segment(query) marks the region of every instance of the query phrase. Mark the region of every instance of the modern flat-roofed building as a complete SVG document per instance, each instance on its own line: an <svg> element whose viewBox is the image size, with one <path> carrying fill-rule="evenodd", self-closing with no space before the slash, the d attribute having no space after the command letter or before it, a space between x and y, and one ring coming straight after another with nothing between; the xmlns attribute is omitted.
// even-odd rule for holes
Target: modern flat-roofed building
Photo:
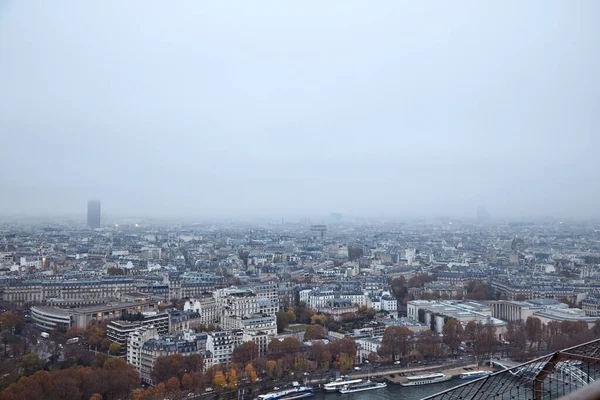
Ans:
<svg viewBox="0 0 600 400"><path fill-rule="evenodd" d="M101 224L101 205L100 201L94 200L89 200L87 208L87 224L91 229L95 229L100 228Z"/></svg>
<svg viewBox="0 0 600 400"><path fill-rule="evenodd" d="M544 325L552 321L585 321L590 328L600 317L591 315L590 309L585 310L587 305L583 304L584 309L575 308L571 308L566 304L554 299L539 298L523 301L498 301L492 302L493 316L499 318L509 321L526 321L528 317L534 317L539 318Z"/></svg>
<svg viewBox="0 0 600 400"><path fill-rule="evenodd" d="M155 302L146 302L126 303L119 302L115 303L76 308L62 308L46 306L32 306L30 309L34 323L39 326L44 326L48 329L53 329L73 327L81 329L85 329L89 323L120 319L122 315L157 311L158 306ZM52 325L52 321L56 321L56 325ZM168 327L168 317L166 323Z"/></svg>
<svg viewBox="0 0 600 400"><path fill-rule="evenodd" d="M68 329L72 324L71 315L68 311L59 308L43 306L33 306L30 310L33 323L38 327L45 330Z"/></svg>
<svg viewBox="0 0 600 400"><path fill-rule="evenodd" d="M441 333L444 323L446 317L453 318L464 325L472 321L479 323L490 323L495 327L497 336L505 334L507 324L506 322L492 316L492 308L487 304L480 303L473 301L444 301L414 300L407 303L407 317L416 320L427 325L432 325L437 333Z"/></svg>
<svg viewBox="0 0 600 400"><path fill-rule="evenodd" d="M142 327L150 326L154 328L159 335L167 334L169 330L169 314L165 312L161 313L149 313L143 314L143 319L139 321L114 320L109 323L106 328L106 333L109 340L120 345L120 356L124 357L127 353L128 339L131 333Z"/></svg>

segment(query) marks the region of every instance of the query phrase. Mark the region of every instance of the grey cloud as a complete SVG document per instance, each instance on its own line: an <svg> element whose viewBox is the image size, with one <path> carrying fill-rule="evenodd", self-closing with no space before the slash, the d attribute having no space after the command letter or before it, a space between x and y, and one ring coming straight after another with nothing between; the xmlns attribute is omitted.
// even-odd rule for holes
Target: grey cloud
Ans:
<svg viewBox="0 0 600 400"><path fill-rule="evenodd" d="M12 2L0 4L0 132L3 152L0 158L0 214L84 213L88 198L99 198L108 214L221 216L242 215L318 215L336 211L357 215L416 216L442 214L472 217L483 203L493 216L512 217L553 215L579 217L598 216L595 199L600 195L600 169L597 162L600 92L600 33L597 22L600 6L596 1L418 2L384 1L278 2L74 2Z"/></svg>

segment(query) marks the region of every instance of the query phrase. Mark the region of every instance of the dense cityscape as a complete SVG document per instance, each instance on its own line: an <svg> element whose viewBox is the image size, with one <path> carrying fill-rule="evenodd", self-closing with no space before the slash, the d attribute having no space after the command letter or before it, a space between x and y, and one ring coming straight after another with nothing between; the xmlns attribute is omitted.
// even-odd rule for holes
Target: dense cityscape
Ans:
<svg viewBox="0 0 600 400"><path fill-rule="evenodd" d="M290 1L105 0L100 2L0 0L0 389L1 400L600 400L600 111L600 0L409 1L388 0Z"/></svg>
<svg viewBox="0 0 600 400"><path fill-rule="evenodd" d="M467 365L486 366L493 359L519 362L600 337L600 229L598 224L555 221L493 221L483 210L469 222L444 218L403 222L358 223L336 212L316 224L309 221L269 223L246 226L224 223L201 223L190 225L159 225L144 221L103 225L100 201L89 201L87 224L40 223L31 225L3 224L0 231L2 309L1 398L145 399L256 395L297 381L315 387L346 374L359 377L366 373L401 384L405 373L453 368Z"/></svg>

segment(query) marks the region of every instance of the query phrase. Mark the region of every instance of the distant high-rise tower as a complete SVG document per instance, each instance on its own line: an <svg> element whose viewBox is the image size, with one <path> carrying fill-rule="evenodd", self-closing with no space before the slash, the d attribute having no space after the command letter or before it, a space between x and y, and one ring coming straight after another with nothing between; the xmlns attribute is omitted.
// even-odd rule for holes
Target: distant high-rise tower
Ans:
<svg viewBox="0 0 600 400"><path fill-rule="evenodd" d="M101 224L101 205L100 201L94 200L90 200L88 203L87 218L87 222L88 226L92 229L100 228Z"/></svg>

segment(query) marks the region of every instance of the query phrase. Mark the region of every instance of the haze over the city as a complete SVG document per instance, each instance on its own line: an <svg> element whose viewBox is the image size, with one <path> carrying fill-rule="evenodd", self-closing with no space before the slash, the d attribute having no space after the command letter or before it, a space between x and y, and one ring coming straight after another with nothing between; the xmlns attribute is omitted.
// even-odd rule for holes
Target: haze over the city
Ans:
<svg viewBox="0 0 600 400"><path fill-rule="evenodd" d="M493 217L598 217L600 171L597 153L600 143L600 24L600 2L588 1L424 2L383 1L235 2L38 2L9 1L0 3L0 214L30 215L84 214L88 199L99 199L108 215L198 216L202 217L256 215L268 216L345 214L371 216L473 216L482 204Z"/></svg>

